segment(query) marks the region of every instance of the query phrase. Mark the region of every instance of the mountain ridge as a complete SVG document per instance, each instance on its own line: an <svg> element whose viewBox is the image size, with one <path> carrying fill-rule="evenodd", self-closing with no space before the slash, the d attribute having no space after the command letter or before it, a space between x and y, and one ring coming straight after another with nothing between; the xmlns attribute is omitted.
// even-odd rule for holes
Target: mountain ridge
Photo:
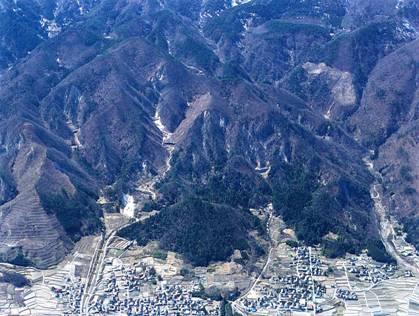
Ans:
<svg viewBox="0 0 419 316"><path fill-rule="evenodd" d="M37 267L46 267L59 261L82 235L101 232L101 209L95 202L103 193L113 204L113 211L122 207L124 194L133 194L138 210L150 204L161 213L141 224L156 228L144 236L132 228L123 235L143 242L159 239L162 247L185 254L193 262L204 264L229 257L234 249L227 241L225 255L201 254L188 242L195 229L182 205L200 222L200 210L191 201L201 200L203 208L219 212L218 205L223 204L229 223L238 218L250 218L237 227L237 240L246 240L254 256L257 242L248 233L258 227L246 210L264 206L276 196L276 209L307 243L322 243L329 255L342 255L342 251L358 252L368 247L364 237L381 240L368 188L373 180L362 160L373 149L379 165L385 165L386 155L392 155L392 136L411 124L406 133L415 140L415 85L410 85L417 65L407 56L401 68L395 69L403 51L411 51L417 45L413 2L407 2L403 8L396 8L396 1L388 1L388 15L384 17L376 6L377 16L368 21L361 5L347 6L344 1L315 1L301 2L256 0L234 6L226 2L188 1L162 2L147 0L129 2L104 0L85 4L85 10L69 9L66 24L50 39L46 34L30 53L16 52L17 61L0 73L1 128L2 133L0 163L4 171L0 176L0 233L6 246L0 249L1 260L12 261L22 257ZM408 196L409 203L394 211L402 220L418 216L411 210L416 203L418 170L412 165L416 154L413 144L408 153L409 187L399 191L398 202ZM393 93L398 100L397 118L391 113L395 100L387 102L389 109L381 110L374 85L382 85L387 82L385 97ZM135 184L157 176L157 198L136 191ZM374 120L378 113L388 120L388 129L394 129L391 135L375 131ZM280 192L299 191L306 197L305 203L296 205ZM382 72L412 74L403 81L382 79ZM27 226L31 215L44 217L42 230ZM46 259L34 249L42 249L44 244L59 248ZM330 230L339 236L340 247L323 238ZM410 109L397 93L391 92L396 87L412 99ZM169 246L170 235L161 236L162 225L177 236ZM182 218L187 224L179 234L172 225ZM223 243L232 238L227 230L218 233ZM385 177L384 182L389 185L388 201L393 191L392 180ZM319 202L329 199L335 209L329 209ZM314 222L298 222L312 213ZM308 237L315 224L318 237ZM301 186L300 179L311 179L307 185ZM34 238L31 245L27 244L26 238ZM15 220L25 214L21 223Z"/></svg>

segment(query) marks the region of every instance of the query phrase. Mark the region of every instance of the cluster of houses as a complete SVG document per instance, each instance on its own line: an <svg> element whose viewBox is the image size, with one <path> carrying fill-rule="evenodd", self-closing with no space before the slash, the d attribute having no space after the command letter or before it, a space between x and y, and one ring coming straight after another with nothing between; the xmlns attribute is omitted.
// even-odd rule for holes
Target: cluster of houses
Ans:
<svg viewBox="0 0 419 316"><path fill-rule="evenodd" d="M303 281L297 277L293 277L293 283L277 289L273 289L269 287L263 287L260 291L261 296L256 299L251 299L247 298L243 300L243 305L247 312L256 312L260 310L272 310L295 311L313 311L315 307L317 312L321 312L321 307L315 305L313 299L313 287L314 289L314 294L316 298L320 298L324 295L326 290L324 286L316 282L315 282L314 287Z"/></svg>
<svg viewBox="0 0 419 316"><path fill-rule="evenodd" d="M307 247L297 247L292 261L289 266L295 268L297 273L290 274L282 276L274 276L269 279L270 286L259 287L258 291L260 296L254 299L247 298L242 301L246 311L250 313L254 313L263 310L300 311L314 311L319 312L323 310L320 306L315 304L316 299L322 298L326 292L326 287L312 278L315 276L322 276L326 274L325 270L322 267L322 263L318 257L312 255Z"/></svg>
<svg viewBox="0 0 419 316"><path fill-rule="evenodd" d="M399 249L402 255L402 256L407 257L412 257L419 256L419 250L416 250L414 246L410 245L406 245L399 248Z"/></svg>
<svg viewBox="0 0 419 316"><path fill-rule="evenodd" d="M106 273L103 279L102 288L103 286L103 292L107 293L108 296L118 296L122 290L125 294L128 290L128 292L139 292L141 285L147 282L156 283L157 279L156 271L152 267L141 264L137 266L132 266L116 265L111 267L111 270Z"/></svg>
<svg viewBox="0 0 419 316"><path fill-rule="evenodd" d="M200 291L198 285L188 287L179 285L169 285L158 276L154 268L142 264L134 266L123 266L125 265L112 266L106 273L97 293L89 307L89 315L99 315L97 314L116 315L122 314L131 315L157 315L161 316L178 315L218 315L218 305L212 302L194 296L195 292Z"/></svg>
<svg viewBox="0 0 419 316"><path fill-rule="evenodd" d="M297 270L299 276L321 276L326 275L326 271L322 267L322 263L320 259L316 256L310 255L309 251L307 247L297 247L296 250L296 256L293 257L293 260L290 266L295 266Z"/></svg>
<svg viewBox="0 0 419 316"><path fill-rule="evenodd" d="M397 270L397 266L392 264L385 264L381 265L377 264L358 264L356 259L358 258L354 257L350 259L350 266L347 271L353 274L361 281L368 282L375 284L384 280L387 280L394 276L394 275Z"/></svg>
<svg viewBox="0 0 419 316"><path fill-rule="evenodd" d="M90 310L90 315L99 314L118 314L122 313L130 315L157 315L161 316L165 315L169 316L182 315L218 315L218 307L202 299L193 297L192 291L177 285L166 285L164 286L158 286L153 293L140 293L132 297L108 296L104 296L98 299Z"/></svg>
<svg viewBox="0 0 419 316"><path fill-rule="evenodd" d="M354 301L358 300L358 297L356 293L352 291L346 289L342 289L340 288L336 290L336 297L346 301L352 300Z"/></svg>
<svg viewBox="0 0 419 316"><path fill-rule="evenodd" d="M84 285L80 278L73 279L67 278L65 283L62 288L52 287L51 289L55 296L59 301L63 303L64 307L64 315L74 315L80 313L80 306L81 300L84 290Z"/></svg>

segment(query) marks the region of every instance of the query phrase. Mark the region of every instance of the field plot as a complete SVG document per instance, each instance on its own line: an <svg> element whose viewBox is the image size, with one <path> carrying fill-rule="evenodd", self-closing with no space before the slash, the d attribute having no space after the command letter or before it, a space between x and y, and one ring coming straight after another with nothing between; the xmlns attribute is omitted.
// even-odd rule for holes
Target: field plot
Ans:
<svg viewBox="0 0 419 316"><path fill-rule="evenodd" d="M409 316L412 315L416 316L419 315L419 284L417 283L409 298L408 312Z"/></svg>
<svg viewBox="0 0 419 316"><path fill-rule="evenodd" d="M0 282L0 315L200 315L219 315L222 296L228 300L233 310L243 315L259 316L294 315L345 315L354 316L377 315L419 315L419 277L404 267L374 262L365 252L357 256L350 255L340 259L325 258L319 248L301 245L295 237L295 233L284 224L280 217L275 216L270 205L263 209L254 210L266 224L269 240L264 240L267 250L265 256L260 257L251 270L242 264L240 251L235 251L229 261L212 263L207 267L194 267L178 254L160 249L157 242L151 242L142 247L115 234L118 228L127 224L127 219L119 214L106 216L108 234L82 238L75 246L71 255L67 256L58 266L45 270L0 266L4 269L13 269L30 280L31 284L20 287Z"/></svg>
<svg viewBox="0 0 419 316"><path fill-rule="evenodd" d="M250 289L241 296L233 305L236 311L244 315L280 315L284 314L301 315L334 315L337 311L339 315L359 316L370 315L416 315L419 300L418 287L419 278L415 277L412 272L392 264L384 264L373 261L365 252L357 256L348 256L342 259L330 259L323 256L319 248L299 246L292 231L279 224L281 218L275 218L270 221L275 222L277 227L282 227L281 231L275 230L276 236L272 243L265 267Z"/></svg>

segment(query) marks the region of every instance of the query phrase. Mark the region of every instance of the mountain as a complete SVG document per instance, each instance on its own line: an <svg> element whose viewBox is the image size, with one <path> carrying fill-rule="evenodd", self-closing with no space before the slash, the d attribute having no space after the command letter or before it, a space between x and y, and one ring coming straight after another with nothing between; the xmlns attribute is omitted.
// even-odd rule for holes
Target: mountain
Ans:
<svg viewBox="0 0 419 316"><path fill-rule="evenodd" d="M158 239L162 248L178 252L195 265L205 265L213 261L225 260L238 248L251 260L263 253L264 224L250 211L272 202L275 209L307 244L322 244L327 255L338 256L348 251L356 253L381 241L369 188L376 179L365 164L365 156L373 159L375 169L381 176L384 198L392 214L403 221L412 243L418 243L416 206L418 201L417 130L417 5L415 1L255 0L251 1L161 0L113 0L79 1L38 0L34 2L0 0L0 132L0 257L2 261L44 268L59 262L82 236L103 231L102 214L120 210L127 194L134 197L136 208L145 212L157 209L158 215L124 228L120 234L143 244ZM96 202L101 196L113 207L105 210Z"/></svg>

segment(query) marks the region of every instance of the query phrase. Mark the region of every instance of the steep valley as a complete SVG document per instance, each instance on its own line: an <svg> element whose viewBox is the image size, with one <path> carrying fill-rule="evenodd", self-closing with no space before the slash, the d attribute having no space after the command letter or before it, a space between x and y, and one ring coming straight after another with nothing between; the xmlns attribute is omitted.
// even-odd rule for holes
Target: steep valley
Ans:
<svg viewBox="0 0 419 316"><path fill-rule="evenodd" d="M381 242L379 221L369 192L375 180L381 182L383 203L390 214L405 227L408 241L417 246L418 161L417 6L416 1L384 1L379 7L376 2L312 0L308 1L279 1L257 0L243 2L188 0L158 1L151 0L51 1L38 0L32 7L28 1L0 1L0 13L9 20L1 19L0 74L0 260L7 262L45 268L60 262L82 237L104 231L102 215L128 208L131 218L151 212L156 215L124 228L119 234L144 246L156 240L162 249L178 253L190 263L199 266L229 260L238 249L249 267L265 253L267 234L264 223L251 212L273 202L274 210L307 246L320 245L327 256L334 257L369 249L384 261L390 260ZM371 154L379 179L370 173L362 158ZM27 31L24 37L18 38L14 28ZM96 203L100 196L106 203Z"/></svg>

